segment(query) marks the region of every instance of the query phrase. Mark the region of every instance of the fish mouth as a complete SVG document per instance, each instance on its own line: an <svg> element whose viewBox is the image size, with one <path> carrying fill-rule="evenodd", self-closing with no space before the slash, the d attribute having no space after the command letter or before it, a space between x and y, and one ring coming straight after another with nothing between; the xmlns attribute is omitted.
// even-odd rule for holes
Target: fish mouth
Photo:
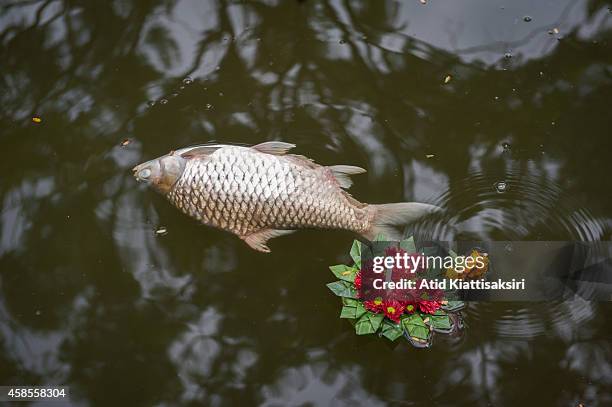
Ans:
<svg viewBox="0 0 612 407"><path fill-rule="evenodd" d="M144 164L139 164L132 168L133 176L138 182L143 182L144 180L138 176L138 174L143 165Z"/></svg>

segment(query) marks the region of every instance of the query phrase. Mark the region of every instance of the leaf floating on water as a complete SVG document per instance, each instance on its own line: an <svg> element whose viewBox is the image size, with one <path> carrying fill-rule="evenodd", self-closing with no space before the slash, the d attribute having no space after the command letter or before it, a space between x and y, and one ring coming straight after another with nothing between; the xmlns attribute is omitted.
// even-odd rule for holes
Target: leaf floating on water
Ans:
<svg viewBox="0 0 612 407"><path fill-rule="evenodd" d="M335 281L337 282L328 283L327 286L334 294L341 297L352 298L357 298L357 292L352 284L348 282L344 281Z"/></svg>
<svg viewBox="0 0 612 407"><path fill-rule="evenodd" d="M447 75L444 80L444 84L448 84L451 81L452 77L451 75Z"/></svg>
<svg viewBox="0 0 612 407"><path fill-rule="evenodd" d="M384 320L383 322L381 335L390 340L394 341L403 335L403 329L401 325L397 324Z"/></svg>
<svg viewBox="0 0 612 407"><path fill-rule="evenodd" d="M166 227L162 226L155 231L155 233L159 236L163 236L167 234L168 232Z"/></svg>
<svg viewBox="0 0 612 407"><path fill-rule="evenodd" d="M379 328L383 322L384 316L383 314L376 314L369 311L362 315L355 325L355 330L358 335L363 335L375 333Z"/></svg>
<svg viewBox="0 0 612 407"><path fill-rule="evenodd" d="M329 267L333 274L338 278L345 281L352 283L354 282L356 273L360 270L355 268L349 267L345 265L336 265Z"/></svg>
<svg viewBox="0 0 612 407"><path fill-rule="evenodd" d="M32 117L32 122L37 123L37 124L42 122L42 120L39 116L36 116Z"/></svg>

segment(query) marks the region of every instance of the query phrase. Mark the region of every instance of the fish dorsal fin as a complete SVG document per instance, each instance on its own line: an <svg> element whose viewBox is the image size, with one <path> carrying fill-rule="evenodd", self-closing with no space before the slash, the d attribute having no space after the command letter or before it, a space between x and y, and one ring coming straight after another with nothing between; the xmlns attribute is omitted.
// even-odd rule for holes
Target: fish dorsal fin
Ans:
<svg viewBox="0 0 612 407"><path fill-rule="evenodd" d="M352 184L352 180L350 179L350 175L353 175L365 173L367 171L364 169L359 167L347 165L337 165L333 166L328 167L334 177L338 182L340 186L345 189L349 188Z"/></svg>
<svg viewBox="0 0 612 407"><path fill-rule="evenodd" d="M262 143L252 146L252 148L260 152L275 155L284 155L291 149L296 146L294 144L276 141L266 142Z"/></svg>
<svg viewBox="0 0 612 407"><path fill-rule="evenodd" d="M208 156L212 154L216 151L225 146L217 144L212 144L210 145L202 145L189 147L185 148L175 151L175 155L176 154L184 158L192 158L198 156Z"/></svg>

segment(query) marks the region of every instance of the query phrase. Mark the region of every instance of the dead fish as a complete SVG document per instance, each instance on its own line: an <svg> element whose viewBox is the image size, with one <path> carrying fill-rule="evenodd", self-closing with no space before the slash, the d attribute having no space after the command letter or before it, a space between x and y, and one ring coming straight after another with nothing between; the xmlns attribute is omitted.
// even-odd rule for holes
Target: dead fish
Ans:
<svg viewBox="0 0 612 407"><path fill-rule="evenodd" d="M138 181L146 183L162 194L181 211L205 224L231 232L246 242L251 248L263 252L271 252L266 242L272 238L291 233L300 228L341 229L352 231L370 240L381 233L389 239L397 240L401 237L394 226L404 225L424 215L439 210L436 206L420 203L394 203L377 205L361 203L344 190L353 185L349 176L366 172L363 168L347 165L322 166L303 156L287 153L296 145L274 141L259 144L251 147L215 144L197 146L180 149L158 158L133 167L134 175Z"/></svg>

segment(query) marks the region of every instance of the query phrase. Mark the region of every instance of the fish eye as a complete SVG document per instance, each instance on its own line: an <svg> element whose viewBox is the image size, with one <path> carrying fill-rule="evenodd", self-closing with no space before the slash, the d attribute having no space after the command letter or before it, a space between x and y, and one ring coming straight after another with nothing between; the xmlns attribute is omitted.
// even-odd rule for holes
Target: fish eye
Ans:
<svg viewBox="0 0 612 407"><path fill-rule="evenodd" d="M151 174L151 170L147 168L145 168L139 172L139 177L143 179L145 179L149 178Z"/></svg>

